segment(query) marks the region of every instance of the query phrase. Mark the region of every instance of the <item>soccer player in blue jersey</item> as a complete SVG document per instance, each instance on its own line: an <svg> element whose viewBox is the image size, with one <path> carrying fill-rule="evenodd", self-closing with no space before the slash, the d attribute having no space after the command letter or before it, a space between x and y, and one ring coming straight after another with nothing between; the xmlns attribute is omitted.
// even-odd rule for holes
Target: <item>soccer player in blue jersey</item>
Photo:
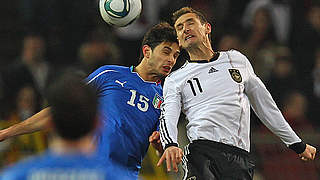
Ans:
<svg viewBox="0 0 320 180"><path fill-rule="evenodd" d="M61 180L78 179L102 180L113 179L130 179L123 176L123 170L115 165L107 162L101 162L96 153L96 145L92 140L96 128L98 123L97 117L97 108L98 104L97 97L94 91L90 86L86 86L84 82L77 75L67 73L63 75L55 83L50 86L47 99L51 107L50 111L52 119L50 123L54 133L51 144L50 149L42 154L23 161L5 170L0 178L2 180L16 180L57 179Z"/></svg>
<svg viewBox="0 0 320 180"><path fill-rule="evenodd" d="M161 23L151 28L145 35L142 42L141 51L142 51L139 65L135 67L111 66L104 66L95 71L86 79L88 84L96 89L99 101L99 108L101 123L101 127L98 132L96 138L101 159L110 159L127 167L129 173L133 179L137 179L142 160L146 153L149 145L149 137L152 145L160 151L162 150L159 140L159 135L157 131L159 123L160 110L160 106L162 102L162 90L160 80L169 74L176 61L180 51L174 28L166 23ZM0 131L0 141L10 137L39 130L44 128L50 119L47 108L30 118L20 123Z"/></svg>

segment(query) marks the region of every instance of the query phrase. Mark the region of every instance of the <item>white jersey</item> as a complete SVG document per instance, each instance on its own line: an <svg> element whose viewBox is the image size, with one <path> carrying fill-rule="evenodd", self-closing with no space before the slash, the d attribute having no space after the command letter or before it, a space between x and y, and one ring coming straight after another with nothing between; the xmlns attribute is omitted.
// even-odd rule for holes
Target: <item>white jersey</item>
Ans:
<svg viewBox="0 0 320 180"><path fill-rule="evenodd" d="M260 79L256 76L250 63L244 55L237 51L231 50L232 51L220 52L218 56L210 61L189 61L176 71L170 74L166 79L164 85L164 102L162 106L162 114L160 118L160 136L163 147L169 144L177 143L177 124L181 110L185 114L188 121L187 127L187 134L190 141L199 140L210 140L223 143L241 148L249 152L250 148L250 104L257 115L262 122L288 146L294 143L301 142L301 140L287 123L270 94Z"/></svg>

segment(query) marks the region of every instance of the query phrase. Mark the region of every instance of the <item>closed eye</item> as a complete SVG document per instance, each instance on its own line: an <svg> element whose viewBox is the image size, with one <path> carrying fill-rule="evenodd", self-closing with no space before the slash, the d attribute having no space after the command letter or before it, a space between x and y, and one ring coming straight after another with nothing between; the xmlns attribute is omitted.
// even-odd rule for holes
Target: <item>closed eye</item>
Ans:
<svg viewBox="0 0 320 180"><path fill-rule="evenodd" d="M176 26L176 30L178 31L181 31L183 28L183 26L184 25L180 24Z"/></svg>

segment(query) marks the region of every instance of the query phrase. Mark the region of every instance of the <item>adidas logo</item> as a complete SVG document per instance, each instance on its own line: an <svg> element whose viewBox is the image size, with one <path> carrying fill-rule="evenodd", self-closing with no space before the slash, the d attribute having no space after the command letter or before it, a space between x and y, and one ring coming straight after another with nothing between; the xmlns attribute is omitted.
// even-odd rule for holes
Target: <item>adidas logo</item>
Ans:
<svg viewBox="0 0 320 180"><path fill-rule="evenodd" d="M211 67L208 73L211 73L219 71L213 67Z"/></svg>

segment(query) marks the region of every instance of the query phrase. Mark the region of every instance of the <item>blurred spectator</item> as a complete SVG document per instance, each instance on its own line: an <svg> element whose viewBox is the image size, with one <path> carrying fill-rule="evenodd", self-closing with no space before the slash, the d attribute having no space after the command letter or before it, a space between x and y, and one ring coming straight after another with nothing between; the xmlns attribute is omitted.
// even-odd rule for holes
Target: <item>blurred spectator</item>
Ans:
<svg viewBox="0 0 320 180"><path fill-rule="evenodd" d="M272 75L272 71L275 65L275 61L280 58L278 57L284 56L281 58L287 58L286 55L288 54L282 54L285 53L287 51L289 51L289 49L284 46L280 46L273 44L256 51L255 61L254 59L255 64L254 64L256 68L255 69L256 74L260 77L262 81L266 82Z"/></svg>
<svg viewBox="0 0 320 180"><path fill-rule="evenodd" d="M21 88L17 95L16 104L16 114L17 118L21 121L30 117L35 113L38 112L35 110L39 109L39 106L37 98L36 93L33 87L27 86Z"/></svg>
<svg viewBox="0 0 320 180"><path fill-rule="evenodd" d="M266 80L266 85L280 109L282 109L284 102L283 96L293 89L297 89L299 86L299 80L296 75L295 72L294 66L292 63L292 58L290 50L286 47L280 46L272 50L272 53L268 52L271 54L263 58L265 58L267 62L268 60L270 65L265 65L261 67L267 68L269 67L271 71L270 74Z"/></svg>
<svg viewBox="0 0 320 180"><path fill-rule="evenodd" d="M226 51L232 49L240 50L241 52L241 44L242 44L240 39L237 35L233 34L227 34L225 35L224 35L221 39L218 44L218 50L221 51Z"/></svg>
<svg viewBox="0 0 320 180"><path fill-rule="evenodd" d="M41 36L33 35L29 35L31 36L26 36L23 42L22 56L20 58L22 64L20 65L24 65L32 75L35 85L40 91L43 91L47 81L49 74L49 70L50 68L48 63L47 63L45 58L46 44L44 40Z"/></svg>
<svg viewBox="0 0 320 180"><path fill-rule="evenodd" d="M252 19L252 23L251 26L247 27L247 46L250 48L254 48L258 49L264 46L269 41L276 41L273 25L272 20L270 16L270 10L264 7L261 7L255 11Z"/></svg>
<svg viewBox="0 0 320 180"><path fill-rule="evenodd" d="M19 160L31 155L41 152L46 149L47 145L46 136L46 132L38 132L34 133L16 137L9 141L10 145L0 151L0 167L6 166ZM29 86L24 86L18 91L15 102L15 110L4 120L6 121L1 121L0 125L0 129L8 127L14 124L18 123L31 116L39 109L39 106L36 93L33 87Z"/></svg>
<svg viewBox="0 0 320 180"><path fill-rule="evenodd" d="M103 33L98 30L97 30L93 32L89 38L88 41L84 42L79 48L78 57L80 61L80 68L84 70L84 71L87 75L89 74L94 70L101 66L106 64L110 64L123 65L123 63L120 58L121 56L119 48L115 44L110 38L104 36Z"/></svg>
<svg viewBox="0 0 320 180"><path fill-rule="evenodd" d="M246 56L250 59L253 66L256 71L257 75L261 76L261 68L265 68L262 66L263 62L259 62L259 59L257 58L261 50L272 48L276 43L276 39L275 37L274 30L272 20L270 17L270 13L268 9L261 7L255 11L252 21L252 26L245 30L244 48L243 51Z"/></svg>
<svg viewBox="0 0 320 180"><path fill-rule="evenodd" d="M273 136L272 137L270 132L262 125L260 131L260 138L264 138L264 143L268 142L268 144L260 144L256 145L256 149L260 156L262 165L261 172L266 180L285 180L283 179L297 180L306 179L311 180L315 180L319 179L319 174L316 168L318 162L312 163L302 163L296 156L295 152L286 151L284 147L280 146L277 142L280 141ZM288 93L284 101L283 114L286 119L292 128L301 136L307 141L311 141L311 142L316 145L320 143L311 138L317 134L314 129L312 125L306 117L307 104L307 100L305 96L298 91L293 91Z"/></svg>
<svg viewBox="0 0 320 180"><path fill-rule="evenodd" d="M244 26L244 27L248 27L253 24L253 21L256 11L262 8L267 10L269 14L270 22L272 23L273 31L275 32L275 36L276 40L277 41L282 44L286 44L288 40L291 24L291 8L289 2L286 0L251 0L251 1L247 6L243 16L242 22Z"/></svg>
<svg viewBox="0 0 320 180"><path fill-rule="evenodd" d="M45 55L46 49L46 45L45 41L41 36L37 35L27 35L23 41L23 46L22 50L21 55L16 61L2 69L0 77L2 78L2 87L0 87L3 92L3 99L1 99L1 114L4 115L9 113L13 110L14 106L13 102L18 93L23 87L27 86L31 86L35 91L37 97L39 97L40 101L36 103L42 104L41 99L44 90L50 77L52 76L53 72L51 67L46 60ZM37 112L40 109L36 109Z"/></svg>
<svg viewBox="0 0 320 180"><path fill-rule="evenodd" d="M284 116L290 125L298 134L307 133L313 133L314 129L312 125L308 120L306 116L307 107L308 104L306 96L305 96L301 93L299 91L295 91L293 90L285 96L284 103L283 111L282 111Z"/></svg>

